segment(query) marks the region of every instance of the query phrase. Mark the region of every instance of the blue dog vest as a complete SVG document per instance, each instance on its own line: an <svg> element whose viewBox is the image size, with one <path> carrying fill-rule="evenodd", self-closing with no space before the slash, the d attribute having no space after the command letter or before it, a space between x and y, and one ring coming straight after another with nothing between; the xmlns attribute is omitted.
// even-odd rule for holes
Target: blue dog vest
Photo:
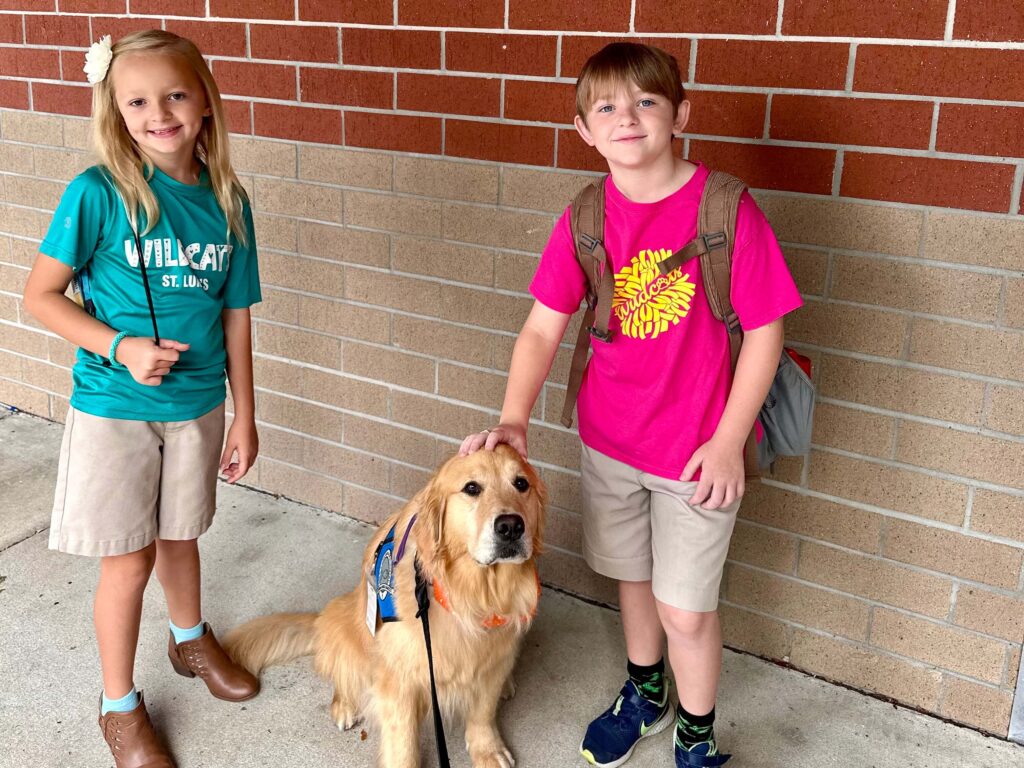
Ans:
<svg viewBox="0 0 1024 768"><path fill-rule="evenodd" d="M378 547L375 557L375 592L378 605L378 614L382 622L392 622L398 620L395 602L395 555L394 526Z"/></svg>

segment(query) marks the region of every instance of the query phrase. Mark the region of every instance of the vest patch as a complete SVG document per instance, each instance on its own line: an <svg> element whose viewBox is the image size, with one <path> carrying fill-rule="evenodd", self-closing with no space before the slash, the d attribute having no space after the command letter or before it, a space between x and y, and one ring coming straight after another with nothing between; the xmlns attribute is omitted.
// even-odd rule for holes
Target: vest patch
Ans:
<svg viewBox="0 0 1024 768"><path fill-rule="evenodd" d="M389 622L398 621L397 608L395 602L395 555L394 526L379 546L375 555L374 576L374 590L377 602L378 614L382 622Z"/></svg>

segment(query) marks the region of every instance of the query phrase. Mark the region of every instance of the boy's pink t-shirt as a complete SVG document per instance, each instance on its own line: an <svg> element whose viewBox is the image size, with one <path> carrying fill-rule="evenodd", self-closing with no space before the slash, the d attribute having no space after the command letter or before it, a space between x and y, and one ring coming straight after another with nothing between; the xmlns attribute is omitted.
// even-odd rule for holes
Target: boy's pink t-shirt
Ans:
<svg viewBox="0 0 1024 768"><path fill-rule="evenodd" d="M611 321L612 343L591 340L592 355L583 378L577 409L580 438L587 446L640 470L666 478L678 479L695 450L713 436L727 401L731 383L729 341L724 323L714 318L705 294L699 256L663 277L654 266L696 237L698 206L709 171L701 164L691 179L677 191L656 203L637 203L626 199L608 176L606 183L605 245L614 266L615 286ZM771 227L752 198L744 192L738 212L731 282L731 299L744 331L762 327L803 304ZM585 295L586 278L575 257L568 208L555 226L529 289L535 298L554 311L570 314L577 310Z"/></svg>

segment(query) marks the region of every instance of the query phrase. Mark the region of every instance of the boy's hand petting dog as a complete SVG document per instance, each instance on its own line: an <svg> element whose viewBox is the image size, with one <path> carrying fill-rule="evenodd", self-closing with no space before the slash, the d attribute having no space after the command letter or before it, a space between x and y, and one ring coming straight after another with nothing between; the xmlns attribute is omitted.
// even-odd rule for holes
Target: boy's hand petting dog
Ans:
<svg viewBox="0 0 1024 768"><path fill-rule="evenodd" d="M146 386L159 386L163 378L178 361L181 353L189 349L189 344L162 338L159 345L155 344L153 338L128 336L118 344L115 354L115 359L127 368L135 381Z"/></svg>
<svg viewBox="0 0 1024 768"><path fill-rule="evenodd" d="M697 449L683 470L680 480L684 482L690 481L699 467L702 473L694 493L687 502L692 505L699 505L706 509L717 509L728 506L743 496L745 475L743 457L743 444L738 445L714 437Z"/></svg>
<svg viewBox="0 0 1024 768"><path fill-rule="evenodd" d="M466 437L460 446L459 455L463 456L473 453L482 448L493 450L497 445L504 443L508 444L516 450L524 459L528 459L526 429L519 425L502 423L491 429L472 434Z"/></svg>

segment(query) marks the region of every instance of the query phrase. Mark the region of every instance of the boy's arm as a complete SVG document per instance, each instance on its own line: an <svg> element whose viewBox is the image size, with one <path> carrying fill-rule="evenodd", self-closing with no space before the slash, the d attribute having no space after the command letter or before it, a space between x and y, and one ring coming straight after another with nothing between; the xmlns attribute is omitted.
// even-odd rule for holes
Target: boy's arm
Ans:
<svg viewBox="0 0 1024 768"><path fill-rule="evenodd" d="M727 506L744 494L744 475L743 448L754 421L765 400L776 372L783 345L783 319L779 318L766 325L745 332L732 385L725 409L713 437L695 452L685 467L680 479L687 482L700 467L701 477L689 503L711 509Z"/></svg>
<svg viewBox="0 0 1024 768"><path fill-rule="evenodd" d="M48 329L75 345L104 358L108 357L111 345L119 332L89 314L65 294L73 276L71 267L48 255L38 254L25 286L23 299L26 310ZM150 337L125 337L118 345L115 352L115 360L126 367L138 383L149 386L157 386L178 360L181 352L190 349L188 344L162 338L158 347Z"/></svg>
<svg viewBox="0 0 1024 768"><path fill-rule="evenodd" d="M460 446L460 455L471 453L482 447L492 449L500 443L508 443L526 459L527 455L526 433L530 415L544 381L548 374L571 315L554 310L536 300L514 346L499 425L490 430L468 436Z"/></svg>
<svg viewBox="0 0 1024 768"><path fill-rule="evenodd" d="M251 321L249 308L229 308L222 311L222 319L226 357L226 369L234 407L234 417L226 439L220 463L220 469L229 483L235 483L245 475L256 459L258 452L258 435L256 430L251 339ZM237 453L237 461L232 462L232 457Z"/></svg>

